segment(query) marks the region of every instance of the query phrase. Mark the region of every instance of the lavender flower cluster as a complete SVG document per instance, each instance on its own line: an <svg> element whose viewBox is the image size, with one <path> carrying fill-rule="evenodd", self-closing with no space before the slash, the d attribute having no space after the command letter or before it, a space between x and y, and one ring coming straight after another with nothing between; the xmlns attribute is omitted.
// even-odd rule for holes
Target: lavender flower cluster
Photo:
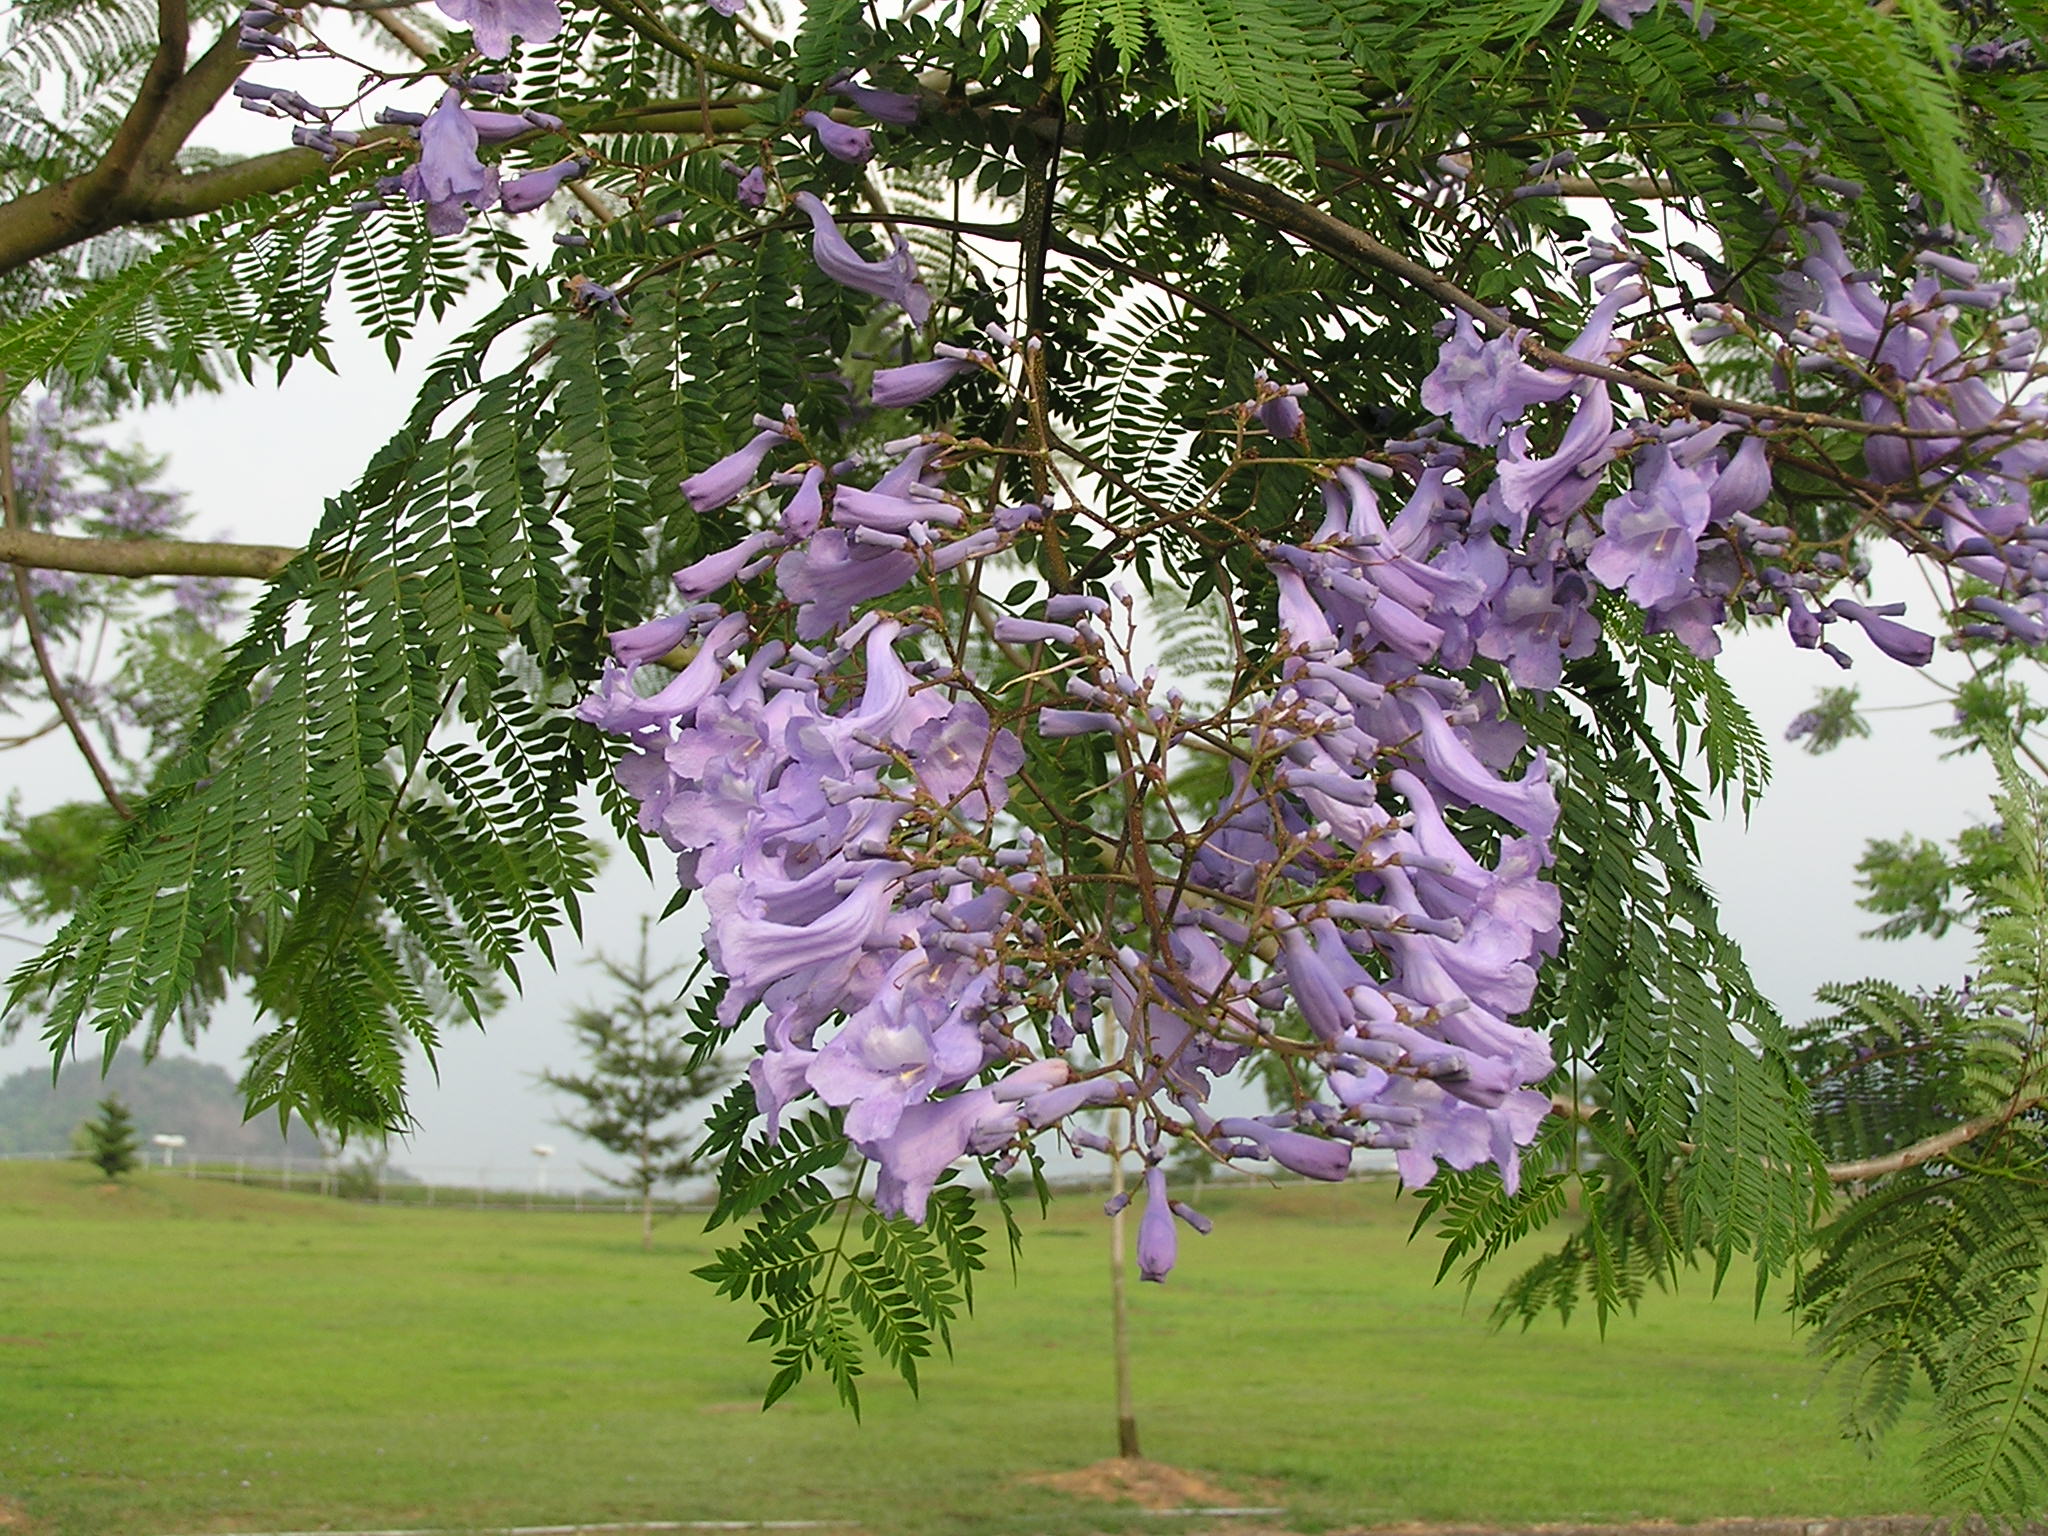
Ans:
<svg viewBox="0 0 2048 1536"><path fill-rule="evenodd" d="M1280 646L1261 683L1206 713L1160 682L1122 592L1051 591L1032 615L976 607L979 652L933 622L942 584L1049 519L1038 506L977 511L945 482L975 451L939 436L891 445L901 459L869 487L817 461L772 477L793 490L775 523L677 574L685 611L613 638L620 663L579 713L633 743L618 775L703 901L729 1025L758 1005L766 1022L751 1081L770 1130L804 1097L844 1111L847 1137L877 1167L879 1208L919 1217L935 1181L970 1156L1008 1161L1048 1131L1079 1149L1112 1147L1077 1111L1114 1109L1145 1160L1140 1272L1157 1280L1173 1266L1175 1222L1208 1223L1165 1191L1164 1148L1189 1137L1216 1157L1341 1179L1359 1147L1391 1149L1409 1183L1490 1161L1510 1188L1549 1103L1550 1050L1520 1019L1559 940L1560 896L1544 879L1558 808L1542 753L1531 755L1495 691L1460 680L1483 658L1523 689L1547 691L1599 641L1595 591L1621 593L1656 631L1710 656L1732 606L1781 615L1794 642L1847 658L1820 636L1829 622L1854 622L1887 655L1922 665L1934 646L1884 606L1821 597L1847 563L1756 517L1771 494L1773 423L1751 415L1620 420L1609 380L1625 312L1648 297L1637 256L1597 241L1579 271L1600 294L1584 329L1548 368L1527 361L1525 336L1455 318L1421 398L1440 418L1371 458L1325 463L1322 522L1305 541L1257 546L1276 593ZM2039 340L2026 325L1996 318L1965 346L1956 317L1995 310L2006 294L1940 252L1906 300L1886 307L1821 220L1777 316L1709 318L1792 347L1789 378L1829 374L1860 386L1869 472L1895 522L1940 538L1954 564L1999 590L1968 605L2018 638L2035 638L2048 562L2026 492L2044 470L2036 410L2000 401L1987 377L2029 370ZM864 259L815 196L798 194L821 270L925 323L930 305L907 248ZM1025 741L1098 743L1120 811L1088 820L1031 785ZM937 346L931 359L875 373L878 406L911 404L1032 348L992 331L994 349ZM700 511L736 500L799 433L789 412L682 487ZM1259 1117L1213 1113L1218 1085L1254 1054L1283 1059L1295 1089L1289 1106ZM1237 419L1290 450L1309 448L1302 387L1261 378ZM1084 900L1037 831L1049 819L1114 847L1100 900ZM1192 825L1165 790L1189 753L1227 758L1229 791ZM693 646L675 680L643 698L636 673ZM994 688L976 674L993 646L1013 674ZM731 608L708 598L769 577Z"/></svg>
<svg viewBox="0 0 2048 1536"><path fill-rule="evenodd" d="M2013 284L1986 281L1976 264L1933 248L1918 254L1919 276L1902 299L1887 303L1873 273L1856 271L1831 223L1817 220L1807 227L1809 254L1798 270L1782 277L1786 318L1771 329L1791 355L1793 372L1852 390L1860 416L1875 428L1862 442L1870 493L1891 521L1946 557L1944 564L1991 589L1967 597L1962 606L1971 617L1957 632L1971 638L2048 644L2048 523L2035 517L2033 488L2048 472L2048 403L1994 387L1998 381L2025 381L2033 376L2042 340L2027 314L2005 311ZM1805 597L1840 567L1835 560L1816 572L1767 571L1763 606L1781 608L1795 643L1846 659L1822 638L1822 626L1837 619L1855 620L1888 655L1918 666L1931 658L1934 640L1893 621L1899 605L1868 607L1844 599L1813 607ZM1714 312L1708 337L1736 334L1742 318L1726 309ZM1965 314L1978 320L1968 341L1957 330Z"/></svg>
<svg viewBox="0 0 2048 1536"><path fill-rule="evenodd" d="M1437 463L1391 522L1382 518L1369 467L1339 466L1315 537L1264 551L1278 594L1283 658L1257 701L1202 714L1135 662L1139 632L1115 594L1051 593L1038 617L1002 613L985 627L988 645L1040 657L1020 698L985 687L962 654L904 654L930 610L870 608L1001 554L1045 515L1035 505L977 513L943 484L956 459L944 439L892 444L903 457L869 487L820 462L775 477L792 490L775 523L677 574L683 612L613 637L618 662L579 715L633 742L618 776L705 905L709 957L728 979L725 1022L762 1008L764 1047L750 1074L769 1129L803 1096L844 1111L847 1137L877 1167L879 1208L917 1217L944 1170L970 1156L1014 1158L1027 1140L1056 1127L1078 1149L1107 1143L1069 1118L1082 1109L1127 1109L1149 1166L1140 1271L1157 1280L1172 1266L1173 1211L1157 1172L1169 1137L1192 1137L1226 1160L1267 1160L1317 1178L1343 1178L1358 1146L1392 1149L1410 1182L1491 1160L1510 1184L1549 1099L1534 1088L1554 1067L1542 1038L1516 1023L1557 940L1558 894L1540 878L1557 810L1540 753L1515 777L1520 732L1442 669L1470 658L1463 631L1445 616L1474 613L1487 591L1471 551L1492 541ZM1011 808L1026 759L1019 730L1047 739L1106 736L1137 816L1182 753L1226 753L1231 790L1200 825L1162 838L1113 874L1110 906L1091 915L1063 884L1046 845ZM1303 1087L1293 1106L1263 1117L1211 1114L1213 1089L1255 1050L1288 1056ZM700 511L733 501L799 433L787 413L682 487ZM822 205L807 199L820 266L845 283L912 307L913 268L852 256ZM931 360L876 374L878 403L924 399L971 370L1002 368L997 351L947 347ZM1298 390L1268 384L1250 409L1280 435L1300 439ZM1498 818L1476 857L1445 820L1448 808ZM693 649L670 683L643 698L637 672L681 646ZM707 601L730 586L772 579L775 596L742 609ZM753 612L765 609L789 630L755 645Z"/></svg>

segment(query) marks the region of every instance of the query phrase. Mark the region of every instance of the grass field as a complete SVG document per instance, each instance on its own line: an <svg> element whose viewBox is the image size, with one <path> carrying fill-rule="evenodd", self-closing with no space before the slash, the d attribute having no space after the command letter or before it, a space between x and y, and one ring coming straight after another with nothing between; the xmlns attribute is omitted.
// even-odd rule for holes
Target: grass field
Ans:
<svg viewBox="0 0 2048 1536"><path fill-rule="evenodd" d="M861 1425L809 1385L765 1415L757 1410L765 1357L743 1341L753 1317L718 1301L688 1272L710 1248L688 1219L664 1227L657 1253L643 1257L632 1218L369 1207L157 1175L109 1189L76 1165L0 1165L0 1531L50 1536L693 1519L848 1518L875 1532L1064 1536L1180 1525L1018 1483L1020 1475L1085 1465L1112 1451L1103 1223L1089 1201L1065 1201L1029 1233L1018 1281L1004 1268L983 1278L976 1315L956 1331L957 1360L928 1367L922 1401L871 1375ZM1148 1456L1205 1473L1303 1531L1410 1520L1532 1521L1894 1512L1917 1505L1908 1435L1872 1461L1836 1438L1833 1401L1780 1313L1753 1319L1739 1275L1716 1302L1701 1280L1601 1338L1588 1324L1498 1336L1455 1286L1435 1287L1433 1245L1405 1241L1413 1206L1365 1184L1215 1193L1216 1234L1186 1243L1174 1280L1134 1296L1138 1414Z"/></svg>

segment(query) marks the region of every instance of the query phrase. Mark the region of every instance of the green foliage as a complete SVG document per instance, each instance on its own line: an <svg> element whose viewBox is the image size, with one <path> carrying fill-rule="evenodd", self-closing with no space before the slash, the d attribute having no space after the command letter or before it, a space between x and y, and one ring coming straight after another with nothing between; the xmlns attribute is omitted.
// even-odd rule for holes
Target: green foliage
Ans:
<svg viewBox="0 0 2048 1536"><path fill-rule="evenodd" d="M140 1144L130 1112L117 1096L109 1095L98 1103L98 1117L83 1122L79 1128L79 1141L87 1159L109 1180L117 1179L138 1167L137 1151Z"/></svg>
<svg viewBox="0 0 2048 1536"><path fill-rule="evenodd" d="M1548 1309L1568 1316L1589 1300L1601 1326L1685 1267L1705 1258L1718 1286L1741 1253L1754 1264L1759 1303L1768 1280L1796 1261L1809 1225L1819 1152L1801 1122L1805 1097L1776 1016L1756 991L1699 875L1692 829L1702 814L1696 795L1650 722L1651 683L1667 676L1655 660L1626 672L1611 652L1572 665L1559 701L1522 717L1532 741L1549 753L1561 800L1554 877L1563 896L1564 937L1556 963L1544 969L1534 1010L1547 1024L1561 1068L1552 1085L1567 1105L1525 1157L1522 1189L1509 1197L1491 1169L1440 1174L1423 1192L1418 1227L1432 1220L1446 1245L1445 1271L1464 1260L1468 1287L1487 1263L1542 1226L1576 1193L1584 1221L1560 1248L1509 1285L1495 1316L1528 1323ZM1721 693L1694 679L1688 696L1707 712L1719 707ZM1747 716L1697 728L1743 739Z"/></svg>
<svg viewBox="0 0 2048 1536"><path fill-rule="evenodd" d="M1799 741L1809 755L1821 755L1851 739L1870 737L1871 727L1859 710L1860 690L1854 687L1830 687L1820 690L1813 705L1803 711L1787 726L1786 739Z"/></svg>
<svg viewBox="0 0 2048 1536"><path fill-rule="evenodd" d="M858 1415L861 1403L858 1385L868 1347L916 1391L917 1367L938 1343L951 1351L950 1323L972 1300L972 1275L984 1267L985 1246L970 1192L947 1183L932 1192L923 1224L864 1210L856 1198L867 1165L858 1163L852 1193L837 1192L823 1177L850 1158L837 1111L782 1120L773 1139L748 1137L755 1113L751 1084L741 1083L714 1116L704 1153L725 1158L710 1230L745 1217L745 1229L696 1273L727 1297L752 1301L763 1315L749 1338L769 1344L773 1371L763 1402L770 1406L815 1370L826 1376L841 1400Z"/></svg>
<svg viewBox="0 0 2048 1536"><path fill-rule="evenodd" d="M1893 1428L1916 1380L1934 1390L1939 1427L1922 1455L1931 1494L1999 1517L2031 1517L2048 1494L2048 1182L2042 1175L2048 1144L2043 1047L2048 1041L2048 801L2007 750L1993 748L2002 776L1996 858L1943 867L1939 892L1962 883L1979 941L1977 973L1963 992L1914 995L1875 980L1825 990L1839 1011L1800 1032L1798 1054L1815 1084L1816 1128L1848 1196L1817 1235L1820 1257L1801 1291L1800 1306L1819 1350L1841 1382L1844 1432L1867 1443ZM1943 902L1924 895L1904 904L1899 933L1951 920Z"/></svg>

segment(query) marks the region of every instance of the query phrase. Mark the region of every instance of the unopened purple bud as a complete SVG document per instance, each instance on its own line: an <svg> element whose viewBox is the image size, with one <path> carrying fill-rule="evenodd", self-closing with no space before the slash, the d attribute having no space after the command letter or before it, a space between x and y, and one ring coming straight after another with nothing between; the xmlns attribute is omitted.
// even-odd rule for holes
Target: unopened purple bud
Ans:
<svg viewBox="0 0 2048 1536"><path fill-rule="evenodd" d="M1040 709L1038 721L1040 735L1049 738L1066 738L1100 731L1113 732L1122 729L1122 723L1117 716L1105 712L1068 710L1048 707Z"/></svg>
<svg viewBox="0 0 2048 1536"><path fill-rule="evenodd" d="M696 610L687 610L682 614L648 621L640 625L612 633L608 638L614 655L621 663L629 666L647 662L666 654L685 640L697 626Z"/></svg>
<svg viewBox="0 0 2048 1536"><path fill-rule="evenodd" d="M703 513L725 505L737 497L754 479L765 456L777 444L788 439L778 423L774 428L762 430L746 444L681 483L681 489L696 511Z"/></svg>
<svg viewBox="0 0 2048 1536"><path fill-rule="evenodd" d="M1980 280L1980 269L1974 263L1936 251L1923 250L1915 258L1916 264L1933 270L1961 285L1974 287Z"/></svg>
<svg viewBox="0 0 2048 1536"><path fill-rule="evenodd" d="M1105 1217L1114 1217L1127 1208L1132 1198L1130 1191L1118 1191L1105 1201L1103 1208Z"/></svg>
<svg viewBox="0 0 2048 1536"><path fill-rule="evenodd" d="M1078 634L1071 626L1004 615L997 618L994 628L995 639L1000 643L1024 645L1047 642L1068 645L1078 644Z"/></svg>
<svg viewBox="0 0 2048 1536"><path fill-rule="evenodd" d="M545 204L565 182L583 175L587 162L572 157L541 170L527 173L502 186L500 193L500 206L506 214L517 214L533 210Z"/></svg>
<svg viewBox="0 0 2048 1536"><path fill-rule="evenodd" d="M876 370L872 379L872 396L875 406L886 409L901 408L920 403L940 392L962 374L977 369L976 361L941 357L929 361Z"/></svg>
<svg viewBox="0 0 2048 1536"><path fill-rule="evenodd" d="M743 208L758 209L764 206L767 193L765 171L760 165L756 165L741 176L735 189L735 199Z"/></svg>
<svg viewBox="0 0 2048 1536"><path fill-rule="evenodd" d="M1832 611L1859 624L1874 644L1889 657L1905 664L1917 667L1927 665L1932 660L1935 643L1932 637L1897 622L1878 611L1846 599L1839 599L1828 605Z"/></svg>
<svg viewBox="0 0 2048 1536"><path fill-rule="evenodd" d="M810 111L801 114L801 121L810 127L827 153L840 160L856 165L865 164L875 153L872 137L867 130L838 123L824 113Z"/></svg>
<svg viewBox="0 0 2048 1536"><path fill-rule="evenodd" d="M1105 616L1110 612L1107 600L1087 594L1055 594L1047 599L1044 608L1045 618L1053 622L1068 623L1087 616Z"/></svg>
<svg viewBox="0 0 2048 1536"><path fill-rule="evenodd" d="M1201 1235L1209 1235L1213 1229L1213 1222L1199 1211L1183 1202L1176 1200L1168 1203L1172 1213Z"/></svg>
<svg viewBox="0 0 2048 1536"><path fill-rule="evenodd" d="M848 78L827 85L826 92L842 97L876 120L900 126L916 124L920 114L920 99L913 95L853 84Z"/></svg>
<svg viewBox="0 0 2048 1536"><path fill-rule="evenodd" d="M398 126L418 127L427 120L426 114L388 106L380 109L376 115L375 121L380 124Z"/></svg>
<svg viewBox="0 0 2048 1536"><path fill-rule="evenodd" d="M1122 1085L1114 1078L1099 1077L1050 1088L1033 1096L1023 1107L1026 1118L1034 1128L1043 1128L1081 1109L1102 1107L1114 1103L1122 1092Z"/></svg>

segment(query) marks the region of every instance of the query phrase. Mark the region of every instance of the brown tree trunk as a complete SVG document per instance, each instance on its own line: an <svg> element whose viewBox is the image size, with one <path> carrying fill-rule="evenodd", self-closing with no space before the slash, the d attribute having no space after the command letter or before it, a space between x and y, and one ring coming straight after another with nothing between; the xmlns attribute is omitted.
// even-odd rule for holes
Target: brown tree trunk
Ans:
<svg viewBox="0 0 2048 1536"><path fill-rule="evenodd" d="M1126 1227L1125 1211L1119 1208L1111 1220L1111 1287L1114 1376L1119 1457L1136 1459L1141 1455L1132 1397L1131 1368L1125 1281ZM1112 1196L1120 1196L1125 1188L1121 1143L1112 1147Z"/></svg>

